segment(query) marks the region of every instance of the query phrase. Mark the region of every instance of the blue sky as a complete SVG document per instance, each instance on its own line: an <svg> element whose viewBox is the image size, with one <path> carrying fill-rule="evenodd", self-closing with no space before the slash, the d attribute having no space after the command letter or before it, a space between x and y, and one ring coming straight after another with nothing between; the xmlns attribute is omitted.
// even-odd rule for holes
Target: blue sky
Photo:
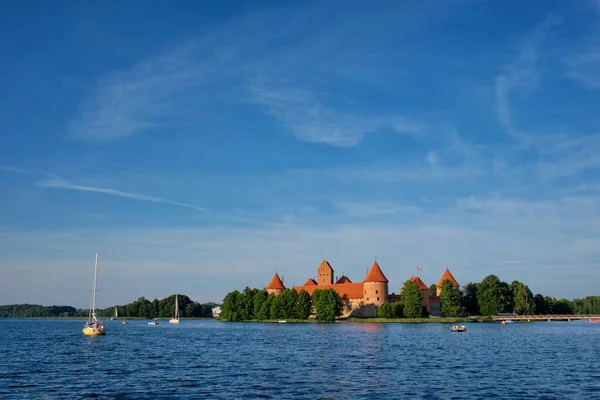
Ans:
<svg viewBox="0 0 600 400"><path fill-rule="evenodd" d="M230 289L265 286L276 269L289 285L303 283L326 257L337 272L359 282L376 255L395 293L420 265L425 283L437 282L447 264L461 285L494 274L506 281L523 280L535 293L568 298L597 295L600 276L600 1L505 2L464 0L407 2L218 2L179 1L176 7L157 1L104 2L102 7L86 2L14 2L0 15L0 188L0 304L27 302L87 306L95 252L100 253L99 306L183 293L199 301L219 301Z"/></svg>

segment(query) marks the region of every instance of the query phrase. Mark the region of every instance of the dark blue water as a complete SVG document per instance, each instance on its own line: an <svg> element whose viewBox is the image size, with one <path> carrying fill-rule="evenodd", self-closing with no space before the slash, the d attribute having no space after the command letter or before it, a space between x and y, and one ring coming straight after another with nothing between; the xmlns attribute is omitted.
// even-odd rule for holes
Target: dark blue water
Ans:
<svg viewBox="0 0 600 400"><path fill-rule="evenodd" d="M600 325L583 322L544 322L507 325L493 324L470 324L468 333L451 333L443 324L362 324L356 323L300 324L230 323L211 321L181 321L180 326L170 326L166 321L156 326L149 326L146 321L132 321L126 326L117 321L105 321L109 333L104 337L85 337L81 335L82 321L42 320L0 320L0 398L118 398L122 399L205 398L400 398L461 399L506 398L583 399L600 398Z"/></svg>

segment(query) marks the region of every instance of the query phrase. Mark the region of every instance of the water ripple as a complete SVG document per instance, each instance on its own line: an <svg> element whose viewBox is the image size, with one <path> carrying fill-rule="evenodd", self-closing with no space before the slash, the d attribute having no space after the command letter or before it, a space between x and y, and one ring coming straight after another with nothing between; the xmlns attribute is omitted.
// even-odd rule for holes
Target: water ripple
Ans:
<svg viewBox="0 0 600 400"><path fill-rule="evenodd" d="M445 326L436 324L290 324L226 323L211 321L184 321L178 326L161 325L149 326L143 321L132 321L127 325L108 321L108 335L104 337L83 337L80 333L82 321L0 320L0 350L0 399L39 398L83 399L87 398L118 399L145 399L334 398L513 399L581 399L600 398L600 325L580 322L545 322L502 326L498 324L470 324L467 334L451 334ZM49 332L48 336L39 335L40 331Z"/></svg>

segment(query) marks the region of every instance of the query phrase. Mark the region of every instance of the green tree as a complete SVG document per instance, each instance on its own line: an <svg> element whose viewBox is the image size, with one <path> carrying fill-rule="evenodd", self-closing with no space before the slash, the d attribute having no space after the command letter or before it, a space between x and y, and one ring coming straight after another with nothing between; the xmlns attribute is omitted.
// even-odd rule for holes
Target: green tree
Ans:
<svg viewBox="0 0 600 400"><path fill-rule="evenodd" d="M573 312L573 307L572 302L568 300L563 298L555 302L554 309L555 310L553 310L555 314L572 314Z"/></svg>
<svg viewBox="0 0 600 400"><path fill-rule="evenodd" d="M295 318L300 319L308 319L311 313L312 306L312 302L309 294L305 290L301 290L298 293L296 305L295 310Z"/></svg>
<svg viewBox="0 0 600 400"><path fill-rule="evenodd" d="M554 312L554 308L556 301L556 299L552 297L548 296L546 296L544 297L545 305L545 314L553 314Z"/></svg>
<svg viewBox="0 0 600 400"><path fill-rule="evenodd" d="M504 282L502 282L494 275L490 275L485 277L478 287L477 294L478 304L481 314L487 316L495 315L504 311L509 305L507 298L507 289L508 285Z"/></svg>
<svg viewBox="0 0 600 400"><path fill-rule="evenodd" d="M377 314L379 318L394 318L394 309L391 303L386 302L379 307L377 311Z"/></svg>
<svg viewBox="0 0 600 400"><path fill-rule="evenodd" d="M281 318L288 319L295 318L296 314L297 302L298 298L298 294L295 289L291 288L286 288L283 292L279 297L281 298L281 312L282 310Z"/></svg>
<svg viewBox="0 0 600 400"><path fill-rule="evenodd" d="M312 300L316 310L318 320L331 322L335 320L335 318L341 315L344 305L342 299L336 291L331 288L322 290L316 289L313 293Z"/></svg>
<svg viewBox="0 0 600 400"><path fill-rule="evenodd" d="M535 313L538 314L546 314L546 305L544 297L541 294L537 293L539 294L535 294L534 299L533 298L535 305Z"/></svg>
<svg viewBox="0 0 600 400"><path fill-rule="evenodd" d="M284 312L284 300L281 295L277 295L272 299L271 303L270 314L270 319L279 319L283 318Z"/></svg>
<svg viewBox="0 0 600 400"><path fill-rule="evenodd" d="M404 285L404 288L401 293L403 306L403 313L406 318L417 318L422 317L423 313L423 305L422 294L421 290L416 283L409 280L407 280Z"/></svg>
<svg viewBox="0 0 600 400"><path fill-rule="evenodd" d="M221 318L225 320L232 321L242 321L242 316L239 309L239 305L243 300L243 296L237 289L227 294L224 299L221 314Z"/></svg>
<svg viewBox="0 0 600 400"><path fill-rule="evenodd" d="M256 293L253 298L253 315L255 319L268 319L266 318L260 318L261 313L261 309L264 303L267 301L268 295L267 291L263 289L257 292Z"/></svg>
<svg viewBox="0 0 600 400"><path fill-rule="evenodd" d="M261 306L259 311L256 315L255 313L255 318L259 320L266 320L270 319L271 311L272 304L276 296L272 293L268 295L266 299Z"/></svg>
<svg viewBox="0 0 600 400"><path fill-rule="evenodd" d="M437 285L434 283L430 285L429 290L429 296L437 296Z"/></svg>
<svg viewBox="0 0 600 400"><path fill-rule="evenodd" d="M524 315L535 314L535 303L533 295L529 287L524 284L519 282L513 289L514 311L518 314Z"/></svg>
<svg viewBox="0 0 600 400"><path fill-rule="evenodd" d="M447 279L443 281L442 288L440 295L440 302L441 312L443 316L450 317L455 317L460 315L460 306L458 290L454 287L452 282Z"/></svg>
<svg viewBox="0 0 600 400"><path fill-rule="evenodd" d="M477 290L478 284L469 282L461 288L461 295L460 299L462 307L464 307L466 313L470 315L478 315L480 314L478 302L477 297Z"/></svg>
<svg viewBox="0 0 600 400"><path fill-rule="evenodd" d="M395 302L393 303L392 304L393 314L395 318L403 318L404 316L403 307L403 303L401 302Z"/></svg>

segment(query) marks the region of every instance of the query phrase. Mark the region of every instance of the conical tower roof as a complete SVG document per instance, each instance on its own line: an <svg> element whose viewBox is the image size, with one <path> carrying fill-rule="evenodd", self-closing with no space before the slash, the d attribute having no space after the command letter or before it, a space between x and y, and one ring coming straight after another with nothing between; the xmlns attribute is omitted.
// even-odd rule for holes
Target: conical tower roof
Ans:
<svg viewBox="0 0 600 400"><path fill-rule="evenodd" d="M364 280L364 282L389 282L388 280L383 273L376 260L372 265L371 269Z"/></svg>
<svg viewBox="0 0 600 400"><path fill-rule="evenodd" d="M450 280L452 283L454 287L459 287L459 285L453 276L450 272L448 268L446 268L446 269L438 283L437 286L440 287L442 286L444 281L446 280Z"/></svg>
<svg viewBox="0 0 600 400"><path fill-rule="evenodd" d="M283 290L286 288L285 287L278 274L276 272L266 289L279 289Z"/></svg>
<svg viewBox="0 0 600 400"><path fill-rule="evenodd" d="M416 283L420 290L426 290L430 288L418 277L414 276L410 278L410 282L412 282ZM404 290L405 286L404 287L403 285L402 290Z"/></svg>

